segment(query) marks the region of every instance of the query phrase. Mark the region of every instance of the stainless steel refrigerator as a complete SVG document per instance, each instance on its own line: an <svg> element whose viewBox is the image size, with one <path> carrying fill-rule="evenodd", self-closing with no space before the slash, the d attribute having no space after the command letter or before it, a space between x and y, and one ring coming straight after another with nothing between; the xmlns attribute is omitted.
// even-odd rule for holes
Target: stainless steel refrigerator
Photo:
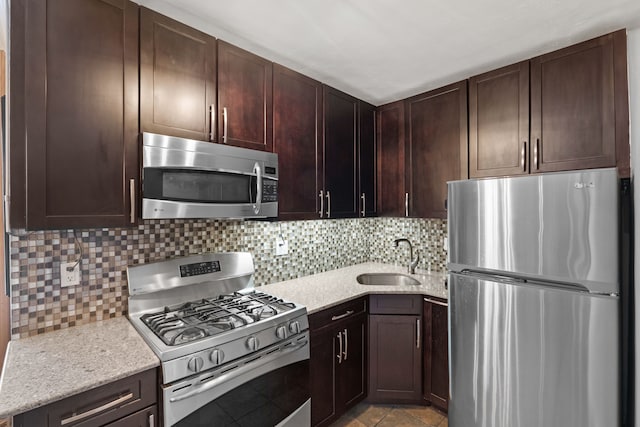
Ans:
<svg viewBox="0 0 640 427"><path fill-rule="evenodd" d="M459 181L448 183L450 374L449 426L454 427L614 427L620 425L620 358L619 183L615 168L506 178Z"/></svg>

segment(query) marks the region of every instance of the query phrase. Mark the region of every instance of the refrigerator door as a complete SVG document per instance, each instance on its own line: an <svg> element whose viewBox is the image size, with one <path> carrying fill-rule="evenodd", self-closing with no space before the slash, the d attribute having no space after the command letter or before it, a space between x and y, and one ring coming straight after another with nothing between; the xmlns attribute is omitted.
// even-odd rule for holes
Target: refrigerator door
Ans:
<svg viewBox="0 0 640 427"><path fill-rule="evenodd" d="M508 178L457 181L448 183L449 271L469 269L498 272L525 277L542 278L546 280L582 284L594 293L619 293L618 256L618 207L619 199L617 174L615 169L586 170Z"/></svg>
<svg viewBox="0 0 640 427"><path fill-rule="evenodd" d="M449 424L453 427L534 427L551 426L574 427L614 427L619 425L619 337L618 330L619 298L597 295L504 280L489 280L475 276L451 273L449 278L450 382Z"/></svg>

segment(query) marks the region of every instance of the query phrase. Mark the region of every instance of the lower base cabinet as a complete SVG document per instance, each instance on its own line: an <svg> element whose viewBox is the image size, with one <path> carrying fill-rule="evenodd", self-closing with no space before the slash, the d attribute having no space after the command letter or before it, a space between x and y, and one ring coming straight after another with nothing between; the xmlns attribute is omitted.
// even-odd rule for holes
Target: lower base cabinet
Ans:
<svg viewBox="0 0 640 427"><path fill-rule="evenodd" d="M123 427L155 427L159 425L157 402L157 369L152 369L87 391L18 415L13 418L13 427L21 427L96 426Z"/></svg>
<svg viewBox="0 0 640 427"><path fill-rule="evenodd" d="M366 308L367 302L364 297L314 314L309 316L311 345L310 352L312 426L325 426L329 425L357 403L365 398L367 389L366 364L367 324Z"/></svg>
<svg viewBox="0 0 640 427"><path fill-rule="evenodd" d="M447 301L430 297L424 297L423 304L424 328L423 332L424 338L424 381L423 388L425 401L446 412L448 410L449 392L448 359L448 306Z"/></svg>
<svg viewBox="0 0 640 427"><path fill-rule="evenodd" d="M373 295L371 298L369 322L369 390L367 400L373 403L392 403L415 404L422 403L422 341L421 334L422 312L421 297L416 295Z"/></svg>

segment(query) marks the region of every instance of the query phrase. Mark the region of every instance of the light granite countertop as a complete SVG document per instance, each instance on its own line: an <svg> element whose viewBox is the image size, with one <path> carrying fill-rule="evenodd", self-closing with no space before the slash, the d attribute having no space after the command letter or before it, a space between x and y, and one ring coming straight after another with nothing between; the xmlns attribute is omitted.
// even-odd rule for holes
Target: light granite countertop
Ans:
<svg viewBox="0 0 640 427"><path fill-rule="evenodd" d="M0 419L15 415L135 374L160 365L160 361L125 317L117 318L83 325L10 342L0 383ZM357 284L356 278L360 273L406 273L406 267L370 262L263 286L259 289L271 294L306 306L309 314L331 307L352 299L369 294L423 294L447 299L448 293L445 284L446 273L433 272L409 275L422 283L418 286L369 286Z"/></svg>
<svg viewBox="0 0 640 427"><path fill-rule="evenodd" d="M9 342L2 378L0 382L0 419L21 413L146 370L160 365L160 361L125 317L96 322Z"/></svg>
<svg viewBox="0 0 640 427"><path fill-rule="evenodd" d="M410 275L422 284L418 286L399 285L395 286L363 285L358 284L356 278L359 274L368 273L398 273L407 274L407 267L372 262L368 262L352 266L276 283L263 286L259 289L275 296L306 306L309 314L334 306L351 299L370 294L416 294L432 296L447 299L448 291L445 285L446 273L436 272L426 272L418 274Z"/></svg>

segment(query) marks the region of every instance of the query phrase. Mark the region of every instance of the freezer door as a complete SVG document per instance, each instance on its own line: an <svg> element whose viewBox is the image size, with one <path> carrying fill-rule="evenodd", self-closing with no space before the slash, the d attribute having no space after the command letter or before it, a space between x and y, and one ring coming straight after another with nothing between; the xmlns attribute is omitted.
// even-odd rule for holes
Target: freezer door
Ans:
<svg viewBox="0 0 640 427"><path fill-rule="evenodd" d="M587 293L485 280L470 276L449 274L450 380L449 424L453 427L619 427L619 300L614 297L591 295Z"/></svg>
<svg viewBox="0 0 640 427"><path fill-rule="evenodd" d="M618 254L618 182L616 169L599 169L508 178L473 180L450 182L448 189L449 211L449 268L455 272L467 268L495 271L573 283L581 283L594 292L619 293Z"/></svg>

